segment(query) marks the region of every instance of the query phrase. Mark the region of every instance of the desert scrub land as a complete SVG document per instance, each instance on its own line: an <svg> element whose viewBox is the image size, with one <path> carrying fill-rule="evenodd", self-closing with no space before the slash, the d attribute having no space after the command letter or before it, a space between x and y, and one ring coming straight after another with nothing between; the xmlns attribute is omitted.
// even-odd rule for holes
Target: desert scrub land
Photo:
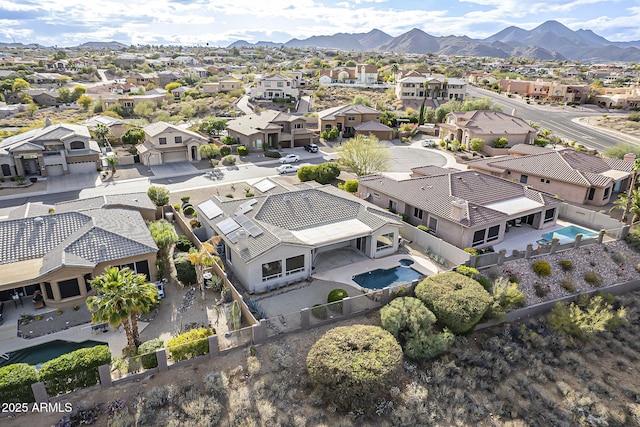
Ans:
<svg viewBox="0 0 640 427"><path fill-rule="evenodd" d="M640 122L629 120L627 115L619 115L603 115L602 116L589 119L589 123L594 125L599 126L621 132L635 137L640 139Z"/></svg>
<svg viewBox="0 0 640 427"><path fill-rule="evenodd" d="M449 351L438 358L421 364L405 359L400 381L389 390L390 400L377 403L375 410L343 413L334 405L326 405L320 394L312 388L304 362L311 347L329 328L358 324L379 325L379 313L375 313L309 331L286 336L276 342L240 350L208 362L183 367L135 382L103 390L96 387L69 395L68 399L75 409L101 404L96 426L164 425L175 426L219 425L226 426L516 426L640 426L640 342L637 338L640 333L640 291L619 297L614 306L625 306L628 321L614 331L599 333L587 342L571 340L550 328L545 317L532 318L522 323L505 324L458 337ZM5 426L52 425L60 419L61 414L25 414L15 418L2 420ZM102 412L109 407L119 409L108 414Z"/></svg>
<svg viewBox="0 0 640 427"><path fill-rule="evenodd" d="M395 95L391 96L388 88L380 89L376 89L354 88L342 86L321 86L315 91L315 95L313 99L313 105L314 111L321 111L325 109L352 103L355 97L359 96L369 101L372 107L382 110L388 110L395 106L397 110L402 108L402 102L395 99Z"/></svg>

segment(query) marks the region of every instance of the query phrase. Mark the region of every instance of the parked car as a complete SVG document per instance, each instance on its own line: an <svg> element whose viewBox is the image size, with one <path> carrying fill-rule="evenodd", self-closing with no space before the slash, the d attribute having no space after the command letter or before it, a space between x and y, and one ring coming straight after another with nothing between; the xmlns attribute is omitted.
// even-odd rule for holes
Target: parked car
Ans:
<svg viewBox="0 0 640 427"><path fill-rule="evenodd" d="M318 146L315 144L308 144L304 146L304 149L309 152L313 153L317 153L318 151Z"/></svg>
<svg viewBox="0 0 640 427"><path fill-rule="evenodd" d="M289 154L285 156L280 158L279 161L281 163L295 163L299 161L301 156L293 154Z"/></svg>
<svg viewBox="0 0 640 427"><path fill-rule="evenodd" d="M437 146L438 141L434 139L425 139L421 142L423 147L431 148Z"/></svg>
<svg viewBox="0 0 640 427"><path fill-rule="evenodd" d="M276 170L281 174L296 172L299 170L299 167L293 165L286 164L276 167Z"/></svg>
<svg viewBox="0 0 640 427"><path fill-rule="evenodd" d="M156 287L158 291L158 296L161 298L165 298L164 285L164 283L160 281L159 282L155 282Z"/></svg>

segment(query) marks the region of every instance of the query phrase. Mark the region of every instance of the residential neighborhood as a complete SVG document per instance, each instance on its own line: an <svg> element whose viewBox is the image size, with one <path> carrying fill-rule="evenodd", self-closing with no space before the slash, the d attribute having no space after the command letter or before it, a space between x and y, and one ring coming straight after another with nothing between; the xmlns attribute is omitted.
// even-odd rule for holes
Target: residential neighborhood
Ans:
<svg viewBox="0 0 640 427"><path fill-rule="evenodd" d="M501 56L404 51L381 33L353 34L361 48L238 42L227 47L112 43L107 47L0 46L0 403L74 403L72 411L0 416L7 425L49 425L84 416L105 425L164 425L169 418L185 425L638 425L635 379L637 323L632 318L640 307L640 197L637 174L640 169L640 71L634 62L569 60L556 57ZM336 372L354 372L353 352L361 354L363 369L382 368L360 379ZM498 54L499 42L480 51ZM488 392L501 403L485 402ZM69 372L59 367L68 356ZM346 44L351 34L336 37Z"/></svg>

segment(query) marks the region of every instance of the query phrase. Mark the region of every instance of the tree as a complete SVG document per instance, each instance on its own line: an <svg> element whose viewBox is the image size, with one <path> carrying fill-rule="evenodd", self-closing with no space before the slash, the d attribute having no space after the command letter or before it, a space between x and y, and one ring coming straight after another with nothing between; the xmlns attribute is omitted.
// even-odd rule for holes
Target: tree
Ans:
<svg viewBox="0 0 640 427"><path fill-rule="evenodd" d="M446 272L431 276L421 282L415 289L415 294L436 316L439 323L448 328L455 334L462 334L470 331L483 316L492 302L490 294L475 280L455 272Z"/></svg>
<svg viewBox="0 0 640 427"><path fill-rule="evenodd" d="M102 140L103 144L107 142L107 138L110 134L111 136L111 131L109 127L102 123L98 123L93 129L93 133L98 140Z"/></svg>
<svg viewBox="0 0 640 427"><path fill-rule="evenodd" d="M169 194L170 196L169 190L162 186L158 186L152 185L147 189L147 194L153 203L158 207L162 207L168 204L169 200Z"/></svg>
<svg viewBox="0 0 640 427"><path fill-rule="evenodd" d="M87 95L82 95L78 98L77 102L84 110L88 110L91 105L93 104L94 100L93 98Z"/></svg>
<svg viewBox="0 0 640 427"><path fill-rule="evenodd" d="M85 94L87 90L85 86L79 85L74 86L71 96L73 102L74 101L80 100L78 99Z"/></svg>
<svg viewBox="0 0 640 427"><path fill-rule="evenodd" d="M627 196L626 204L621 218L621 222L626 223L628 219L628 215L631 209L631 204L634 198L634 192L635 194L635 198L639 197L636 190L636 184L638 172L640 168L640 159L636 159L633 166L631 183L630 183L628 191Z"/></svg>
<svg viewBox="0 0 640 427"><path fill-rule="evenodd" d="M143 101L136 105L133 110L134 114L140 117L146 118L150 118L154 113L157 107L156 103L152 101Z"/></svg>
<svg viewBox="0 0 640 427"><path fill-rule="evenodd" d="M436 322L436 317L419 299L411 297L401 297L393 300L380 310L382 327L393 335L398 341L408 357L415 360L426 360L434 357L445 351L453 342L455 338L446 328L442 333L434 332L433 327Z"/></svg>
<svg viewBox="0 0 640 427"><path fill-rule="evenodd" d="M194 266L196 271L196 280L201 291L201 295L203 302L205 299L205 285L203 276L205 267L209 267L215 264L221 265L217 250L214 245L220 242L220 236L216 236L202 244L199 250L190 251L188 257L190 261Z"/></svg>
<svg viewBox="0 0 640 427"><path fill-rule="evenodd" d="M89 310L92 314L92 323L108 322L110 326L115 327L123 326L127 337L128 346L132 348L140 344L139 332L137 326L136 314L143 313L156 303L158 294L155 285L146 282L147 278L144 274L136 274L128 268L109 267L100 275L91 281L92 288L96 290L97 294L87 298L86 303Z"/></svg>
<svg viewBox="0 0 640 427"><path fill-rule="evenodd" d="M71 92L68 88L64 87L62 87L58 89L58 97L60 98L61 102L67 104L72 102L72 97Z"/></svg>
<svg viewBox="0 0 640 427"><path fill-rule="evenodd" d="M122 143L126 144L135 145L143 141L145 137L144 129L139 128L131 128L124 132L121 138Z"/></svg>
<svg viewBox="0 0 640 427"><path fill-rule="evenodd" d="M357 136L343 143L338 153L338 161L341 165L350 170L358 176L366 175L386 170L390 159L389 148L374 136L366 137L362 135Z"/></svg>
<svg viewBox="0 0 640 427"><path fill-rule="evenodd" d="M361 95L355 95L353 99L352 104L363 105L369 107L373 106L372 105L371 101L367 98Z"/></svg>
<svg viewBox="0 0 640 427"><path fill-rule="evenodd" d="M114 155L110 155L112 156L107 156L106 159L107 164L111 167L112 174L116 172L116 167L118 160L116 156Z"/></svg>
<svg viewBox="0 0 640 427"><path fill-rule="evenodd" d="M169 247L178 241L178 237L174 225L163 219L162 219L148 223L148 228L154 241L158 247L159 251L159 257L164 258Z"/></svg>
<svg viewBox="0 0 640 427"><path fill-rule="evenodd" d="M623 218L620 222L627 223L629 214L633 214L631 221L632 224L640 220L640 193L637 189L631 192L631 197L629 197L629 194L620 193L617 199L613 202L614 206L610 210L611 213L615 210L623 210Z"/></svg>
<svg viewBox="0 0 640 427"><path fill-rule="evenodd" d="M402 370L402 349L391 334L379 327L367 325L354 325L347 327L337 327L324 334L312 347L307 356L306 363L310 380L323 399L344 411L372 410L381 400L388 400L390 389L397 386Z"/></svg>
<svg viewBox="0 0 640 427"><path fill-rule="evenodd" d="M219 133L227 128L227 121L226 119L209 116L209 117L204 118L199 127L199 131L203 132L211 136L219 136Z"/></svg>
<svg viewBox="0 0 640 427"><path fill-rule="evenodd" d="M34 103L28 103L25 109L26 109L27 114L28 112L29 117L33 117L33 116L39 109L39 107Z"/></svg>
<svg viewBox="0 0 640 427"><path fill-rule="evenodd" d="M171 82L167 84L166 84L164 89L168 92L170 92L175 89L182 86L182 84L178 82Z"/></svg>
<svg viewBox="0 0 640 427"><path fill-rule="evenodd" d="M220 150L219 147L214 144L202 144L198 149L202 157L210 159L215 157L220 154Z"/></svg>
<svg viewBox="0 0 640 427"><path fill-rule="evenodd" d="M15 91L22 91L27 90L30 88L30 84L25 80L21 78L16 78L13 82L12 86L12 90Z"/></svg>

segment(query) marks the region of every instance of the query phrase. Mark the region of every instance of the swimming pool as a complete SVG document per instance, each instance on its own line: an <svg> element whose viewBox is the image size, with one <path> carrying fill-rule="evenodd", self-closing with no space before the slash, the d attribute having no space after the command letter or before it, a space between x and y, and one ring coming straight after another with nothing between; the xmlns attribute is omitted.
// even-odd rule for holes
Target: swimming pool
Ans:
<svg viewBox="0 0 640 427"><path fill-rule="evenodd" d="M6 360L0 357L0 367L16 363L26 363L35 366L39 368L43 363L53 359L64 354L72 352L81 348L93 347L99 345L107 345L106 343L89 340L77 343L59 340L49 342L23 349L9 352L10 360Z"/></svg>
<svg viewBox="0 0 640 427"><path fill-rule="evenodd" d="M394 284L406 282L409 283L416 279L422 278L423 274L405 265L401 265L391 269L378 269L353 276L352 279L359 285L364 288L375 290L379 290Z"/></svg>
<svg viewBox="0 0 640 427"><path fill-rule="evenodd" d="M573 242L578 234L582 234L584 238L593 238L598 236L598 233L593 232L574 225L571 225L552 232L544 233L542 236L542 240L550 242L555 238L559 238L559 243L568 243Z"/></svg>

